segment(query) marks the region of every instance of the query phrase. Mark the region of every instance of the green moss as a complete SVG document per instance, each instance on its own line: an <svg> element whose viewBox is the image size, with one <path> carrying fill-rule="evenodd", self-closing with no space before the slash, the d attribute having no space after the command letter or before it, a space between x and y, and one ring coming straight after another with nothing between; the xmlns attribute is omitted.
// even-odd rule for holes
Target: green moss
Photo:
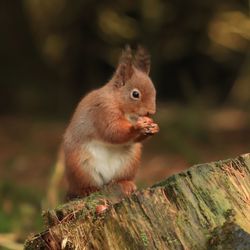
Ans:
<svg viewBox="0 0 250 250"><path fill-rule="evenodd" d="M141 232L140 237L142 241L144 246L147 247L149 243L148 238L145 232Z"/></svg>

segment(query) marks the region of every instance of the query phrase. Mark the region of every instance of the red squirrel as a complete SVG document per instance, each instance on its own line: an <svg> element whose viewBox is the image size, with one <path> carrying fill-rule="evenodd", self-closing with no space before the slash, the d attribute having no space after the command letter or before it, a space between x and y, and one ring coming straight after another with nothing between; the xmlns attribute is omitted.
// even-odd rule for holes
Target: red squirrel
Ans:
<svg viewBox="0 0 250 250"><path fill-rule="evenodd" d="M126 196L136 190L136 186L133 181L138 168L140 164L141 152L141 141L154 134L159 131L159 127L149 116L154 114L156 110L156 91L152 82L149 76L150 66L150 57L144 48L139 46L133 58L130 47L126 47L121 56L117 67L111 80L102 87L89 93L80 101L66 130L63 142L63 147L65 159L66 175L69 186L68 194L69 198L82 197L99 190L105 185L111 183L118 183Z"/></svg>

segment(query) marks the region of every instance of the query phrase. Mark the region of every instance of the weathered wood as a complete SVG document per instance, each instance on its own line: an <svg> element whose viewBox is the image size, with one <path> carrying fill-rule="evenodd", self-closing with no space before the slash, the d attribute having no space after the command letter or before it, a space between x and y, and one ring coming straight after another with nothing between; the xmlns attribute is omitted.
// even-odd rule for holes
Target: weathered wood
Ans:
<svg viewBox="0 0 250 250"><path fill-rule="evenodd" d="M182 173L177 174L150 188L136 192L132 195L120 201L104 193L96 194L81 200L71 202L45 214L48 225L48 230L28 240L25 245L25 249L59 249L63 248L68 249L176 249L233 249L238 239L241 249L250 249L250 161L250 153L234 159L205 164L197 165ZM110 204L109 209L100 215L95 212L96 205L103 203L105 198ZM230 233L232 227L232 237L227 237ZM228 239L234 240L231 245ZM225 231L225 237L222 236Z"/></svg>

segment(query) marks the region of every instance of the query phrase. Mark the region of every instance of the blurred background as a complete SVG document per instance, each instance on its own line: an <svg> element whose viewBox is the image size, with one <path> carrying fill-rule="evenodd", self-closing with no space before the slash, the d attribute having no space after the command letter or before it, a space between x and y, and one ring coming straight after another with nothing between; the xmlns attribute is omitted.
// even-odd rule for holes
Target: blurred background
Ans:
<svg viewBox="0 0 250 250"><path fill-rule="evenodd" d="M143 44L150 52L152 61L151 76L158 93L158 110L155 120L159 123L161 130L159 135L146 142L144 149L143 162L136 181L140 187L147 186L194 164L233 157L250 151L250 56L249 47L250 33L249 2L244 0L191 0L187 1L175 0L142 0L138 1L124 0L115 1L79 0L0 0L0 172L0 249L22 249L22 243L28 234L42 231L41 211L49 206L54 206L64 194L64 182L54 170L58 151L64 130L78 102L85 93L104 84L111 77L124 44L131 44L134 49L137 44ZM53 189L54 199L48 193Z"/></svg>

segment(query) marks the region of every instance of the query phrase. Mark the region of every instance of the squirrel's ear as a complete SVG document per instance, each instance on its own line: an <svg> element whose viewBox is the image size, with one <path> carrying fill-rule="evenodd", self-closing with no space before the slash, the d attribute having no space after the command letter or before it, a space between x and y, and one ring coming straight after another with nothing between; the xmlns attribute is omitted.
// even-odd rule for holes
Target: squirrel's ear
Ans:
<svg viewBox="0 0 250 250"><path fill-rule="evenodd" d="M132 55L131 48L128 46L126 46L125 51L124 49L120 58L119 63L114 76L115 81L115 85L118 87L125 85L126 81L128 81L132 76L133 72L132 59Z"/></svg>
<svg viewBox="0 0 250 250"><path fill-rule="evenodd" d="M150 70L150 56L146 49L141 46L138 46L135 56L134 64L136 68L147 74L149 74Z"/></svg>

